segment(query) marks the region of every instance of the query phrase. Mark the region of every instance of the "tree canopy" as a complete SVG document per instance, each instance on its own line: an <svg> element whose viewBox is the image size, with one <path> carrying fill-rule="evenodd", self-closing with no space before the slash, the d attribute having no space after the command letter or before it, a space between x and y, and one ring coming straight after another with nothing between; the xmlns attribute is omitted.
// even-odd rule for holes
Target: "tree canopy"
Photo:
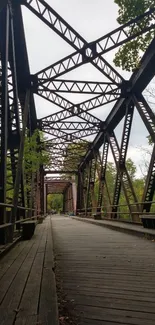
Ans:
<svg viewBox="0 0 155 325"><path fill-rule="evenodd" d="M130 71L134 71L138 66L142 55L147 48L153 38L155 34L154 30L146 33L127 43L120 47L119 51L116 53L114 61L115 65L122 68L124 70ZM114 0L117 5L119 6L117 22L122 25L126 23L132 19L144 13L152 7L155 7L155 0ZM135 30L138 31L139 27L135 25ZM146 23L145 19L144 19L142 24L146 25Z"/></svg>
<svg viewBox="0 0 155 325"><path fill-rule="evenodd" d="M61 194L48 194L47 199L47 203L48 211L51 212L52 210L56 210L57 214L58 213L63 209L63 195Z"/></svg>

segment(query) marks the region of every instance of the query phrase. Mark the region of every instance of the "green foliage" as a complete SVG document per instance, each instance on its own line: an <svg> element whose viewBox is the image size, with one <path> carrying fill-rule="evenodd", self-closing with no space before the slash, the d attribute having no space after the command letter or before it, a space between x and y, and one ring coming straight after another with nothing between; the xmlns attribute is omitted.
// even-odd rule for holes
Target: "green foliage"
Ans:
<svg viewBox="0 0 155 325"><path fill-rule="evenodd" d="M135 179L136 171L136 166L132 160L133 159L129 158L126 160L126 167L132 181L133 180Z"/></svg>
<svg viewBox="0 0 155 325"><path fill-rule="evenodd" d="M63 195L61 194L49 194L47 197L47 203L48 211L55 210L58 212L63 209Z"/></svg>
<svg viewBox="0 0 155 325"><path fill-rule="evenodd" d="M136 176L136 167L134 163L130 157L126 161L126 166L129 174L131 178L132 182L138 201L141 202L144 188L145 179L143 178L137 179ZM116 176L116 168L114 163L110 162L107 163L106 176L106 181L108 188L108 190L110 197L112 203L115 186ZM122 188L122 190L120 196L119 204L120 206L118 210L120 213L120 218L127 219L129 218L129 212L126 200L124 193ZM107 194L105 189L104 193L103 204L103 208L104 216L106 216L107 206L106 206L108 202L107 199ZM98 195L99 181L97 180L95 184L95 196L97 200ZM108 207L108 211L109 213L109 209Z"/></svg>
<svg viewBox="0 0 155 325"><path fill-rule="evenodd" d="M42 164L44 166L49 164L49 156L47 152L45 150L43 143L44 139L44 135L39 130L35 130L32 136L29 136L29 133L27 129L27 133L25 138L24 149L23 165L25 176L26 174L26 181L24 185L24 187L25 193L31 190L32 174L37 172ZM7 182L6 186L7 194L7 199L10 204L11 199L12 201L14 191L13 186L13 179L11 165L11 160L8 156L7 158ZM18 158L17 154L16 155Z"/></svg>
<svg viewBox="0 0 155 325"><path fill-rule="evenodd" d="M109 192L111 200L112 200L113 195L114 191L115 183L116 173L116 169L114 164L110 162L108 162L106 172L106 179Z"/></svg>
<svg viewBox="0 0 155 325"><path fill-rule="evenodd" d="M119 67L122 67L123 70L132 71L138 68L139 64L142 54L147 48L153 38L155 34L155 32L154 31L150 31L145 34L142 35L122 46L116 54L114 61L115 65ZM115 2L118 6L119 7L118 14L118 18L117 20L119 24L124 24L131 20L132 19L144 13L149 9L152 7L155 7L155 0L115 0ZM147 23L145 18L141 23L141 27L146 26L148 26L148 21ZM135 26L134 31L137 32L139 31L139 26ZM149 25L152 24L150 20Z"/></svg>
<svg viewBox="0 0 155 325"><path fill-rule="evenodd" d="M25 171L29 173L31 172L33 173L40 169L40 165L47 165L49 162L49 158L48 154L45 150L43 143L41 140L41 137L43 140L43 135L37 130L36 129L31 137L29 137L27 133L27 135L25 139L24 154L24 159Z"/></svg>
<svg viewBox="0 0 155 325"><path fill-rule="evenodd" d="M39 169L41 165L45 165L44 166L49 164L49 156L43 145L43 135L40 131L36 129L32 135L31 137L27 131L27 134L25 138L24 153L24 167L27 179L26 182L25 186L25 190L30 190L31 189L32 175L36 173Z"/></svg>

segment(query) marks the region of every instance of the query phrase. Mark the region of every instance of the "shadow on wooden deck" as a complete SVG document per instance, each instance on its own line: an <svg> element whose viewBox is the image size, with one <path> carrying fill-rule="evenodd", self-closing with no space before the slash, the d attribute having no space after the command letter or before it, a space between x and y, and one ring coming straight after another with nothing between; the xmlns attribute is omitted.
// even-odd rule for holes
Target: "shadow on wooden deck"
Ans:
<svg viewBox="0 0 155 325"><path fill-rule="evenodd" d="M56 273L59 280L60 280L61 294L64 298L64 309L69 306L70 317L74 320L77 316L77 324L83 325L87 324L92 325L155 325L155 319L155 243L148 240L106 228L82 222L65 217L53 216L52 223L54 242L54 249L56 260ZM65 324L70 324L67 318Z"/></svg>
<svg viewBox="0 0 155 325"><path fill-rule="evenodd" d="M21 241L0 260L0 325L58 325L57 301L56 297L55 276L53 270L54 266L53 253L53 247L51 231L51 224L49 216L42 225L38 225L36 229L35 234L31 240L27 241Z"/></svg>

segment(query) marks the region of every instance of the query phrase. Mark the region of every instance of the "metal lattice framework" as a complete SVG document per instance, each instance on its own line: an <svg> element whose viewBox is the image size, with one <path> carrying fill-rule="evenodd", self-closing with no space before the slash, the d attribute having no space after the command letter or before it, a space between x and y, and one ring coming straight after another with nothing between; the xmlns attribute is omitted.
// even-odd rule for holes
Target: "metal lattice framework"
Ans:
<svg viewBox="0 0 155 325"><path fill-rule="evenodd" d="M155 59L155 38L151 43L143 57L139 67L127 82L120 74L105 58L105 54L155 28L155 8L152 8L144 14L119 27L100 38L89 43L77 32L49 5L43 0L5 0L0 3L0 140L1 147L0 172L0 224L17 221L21 216L25 217L27 210L31 215L45 212L45 188L48 184L51 192L62 193L67 197L63 209L81 211L86 215L90 213L101 213L103 205L110 212L110 216L117 218L121 191L123 190L129 212L134 220L134 214L138 215L144 211L150 211L155 189L155 148L153 150L142 199L139 205L126 165L126 159L133 118L134 111L137 110L154 144L155 140L155 116L142 94L144 90L155 75L154 63ZM29 68L21 8L21 4L25 6L45 24L56 33L72 47L74 52L58 61L32 75ZM47 137L43 144L43 149L47 151L50 159L48 166L39 165L37 172L28 173L23 162L25 137L33 135L36 129L41 130ZM67 73L87 64L91 65L97 69L104 81L78 80L67 79ZM59 108L56 112L37 120L36 108L34 102L34 93ZM115 187L112 199L108 187L106 173L108 154L110 149L116 165L116 176ZM115 133L115 128L124 118L124 124L120 146ZM87 95L87 99L82 99L77 103L64 97L66 93L70 94ZM75 209L75 182L70 182L68 177L73 174L77 177L77 205ZM109 114L104 122L96 112L103 110L108 107ZM59 174L60 179L55 178L44 181L44 175ZM95 187L98 181L98 189L97 198L95 194ZM11 212L6 212L6 205L11 208ZM41 140L38 135L37 142L39 145ZM68 208L66 202L70 202L70 208ZM32 184L29 188L25 185ZM64 178L67 173L67 180ZM64 80L62 75L66 75Z"/></svg>

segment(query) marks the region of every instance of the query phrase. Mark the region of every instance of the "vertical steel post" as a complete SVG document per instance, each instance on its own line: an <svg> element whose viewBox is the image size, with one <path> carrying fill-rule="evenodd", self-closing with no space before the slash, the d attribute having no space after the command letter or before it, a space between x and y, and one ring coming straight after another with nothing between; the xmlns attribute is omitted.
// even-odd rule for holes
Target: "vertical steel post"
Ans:
<svg viewBox="0 0 155 325"><path fill-rule="evenodd" d="M29 108L30 92L31 91L27 91L25 100L25 104L23 116L23 126L20 139L21 139L20 144L18 159L15 182L13 200L13 205L11 221L13 223L15 223L16 218L18 201L19 191L21 179L22 172L23 166L24 145L25 139L26 129L28 117Z"/></svg>
<svg viewBox="0 0 155 325"><path fill-rule="evenodd" d="M92 162L91 160L88 164L87 169L87 183L86 198L85 212L85 216L89 215L88 214L89 203L90 199L89 201L90 197L90 188L91 176L91 172Z"/></svg>
<svg viewBox="0 0 155 325"><path fill-rule="evenodd" d="M119 155L119 167L122 171L122 173L125 166L125 164L127 152L129 141L131 130L132 123L134 110L134 106L133 103L128 103L126 109L126 113L125 118L123 131L121 145ZM121 191L121 183L122 185L121 175L119 171L120 170L117 170L115 186L113 198L112 212L112 216L113 218L117 218L117 213L118 207Z"/></svg>
<svg viewBox="0 0 155 325"><path fill-rule="evenodd" d="M7 152L8 130L8 70L9 48L9 29L10 21L9 6L7 5L5 11L4 9L5 15L5 49L1 51L2 69L2 106L1 127L1 151L0 172L0 179L1 177L0 186L0 202L5 203L6 203L6 195L7 173ZM6 222L6 209L1 207L0 208L0 224L2 224Z"/></svg>
<svg viewBox="0 0 155 325"><path fill-rule="evenodd" d="M108 152L109 148L109 144L105 135L104 139L103 152L101 162L101 169L99 179L99 183L98 200L98 212L101 213L103 200L104 190L106 184L105 183L106 170L107 164Z"/></svg>
<svg viewBox="0 0 155 325"><path fill-rule="evenodd" d="M151 138L154 145L147 176L145 183L145 186L142 199L142 202L147 202L143 204L142 203L141 208L142 213L143 211L150 212L152 206L151 202L153 199L155 191L155 115L154 113L145 99L141 94L138 99L134 96L133 99L139 113L149 133Z"/></svg>
<svg viewBox="0 0 155 325"><path fill-rule="evenodd" d="M44 213L44 170L42 165L40 168L40 201L41 215L45 214Z"/></svg>
<svg viewBox="0 0 155 325"><path fill-rule="evenodd" d="M129 210L131 216L132 218L132 212L133 206L138 215L139 212L139 209L138 202L131 180L125 165L124 165L123 169L121 168L120 167L119 161L120 155L120 151L117 140L115 136L114 131L110 136L107 132L107 137L110 145L113 156L115 161L116 167L119 173L119 175L121 179L122 185L126 200ZM132 203L132 207L131 209L131 205ZM133 205L134 203L134 207Z"/></svg>

